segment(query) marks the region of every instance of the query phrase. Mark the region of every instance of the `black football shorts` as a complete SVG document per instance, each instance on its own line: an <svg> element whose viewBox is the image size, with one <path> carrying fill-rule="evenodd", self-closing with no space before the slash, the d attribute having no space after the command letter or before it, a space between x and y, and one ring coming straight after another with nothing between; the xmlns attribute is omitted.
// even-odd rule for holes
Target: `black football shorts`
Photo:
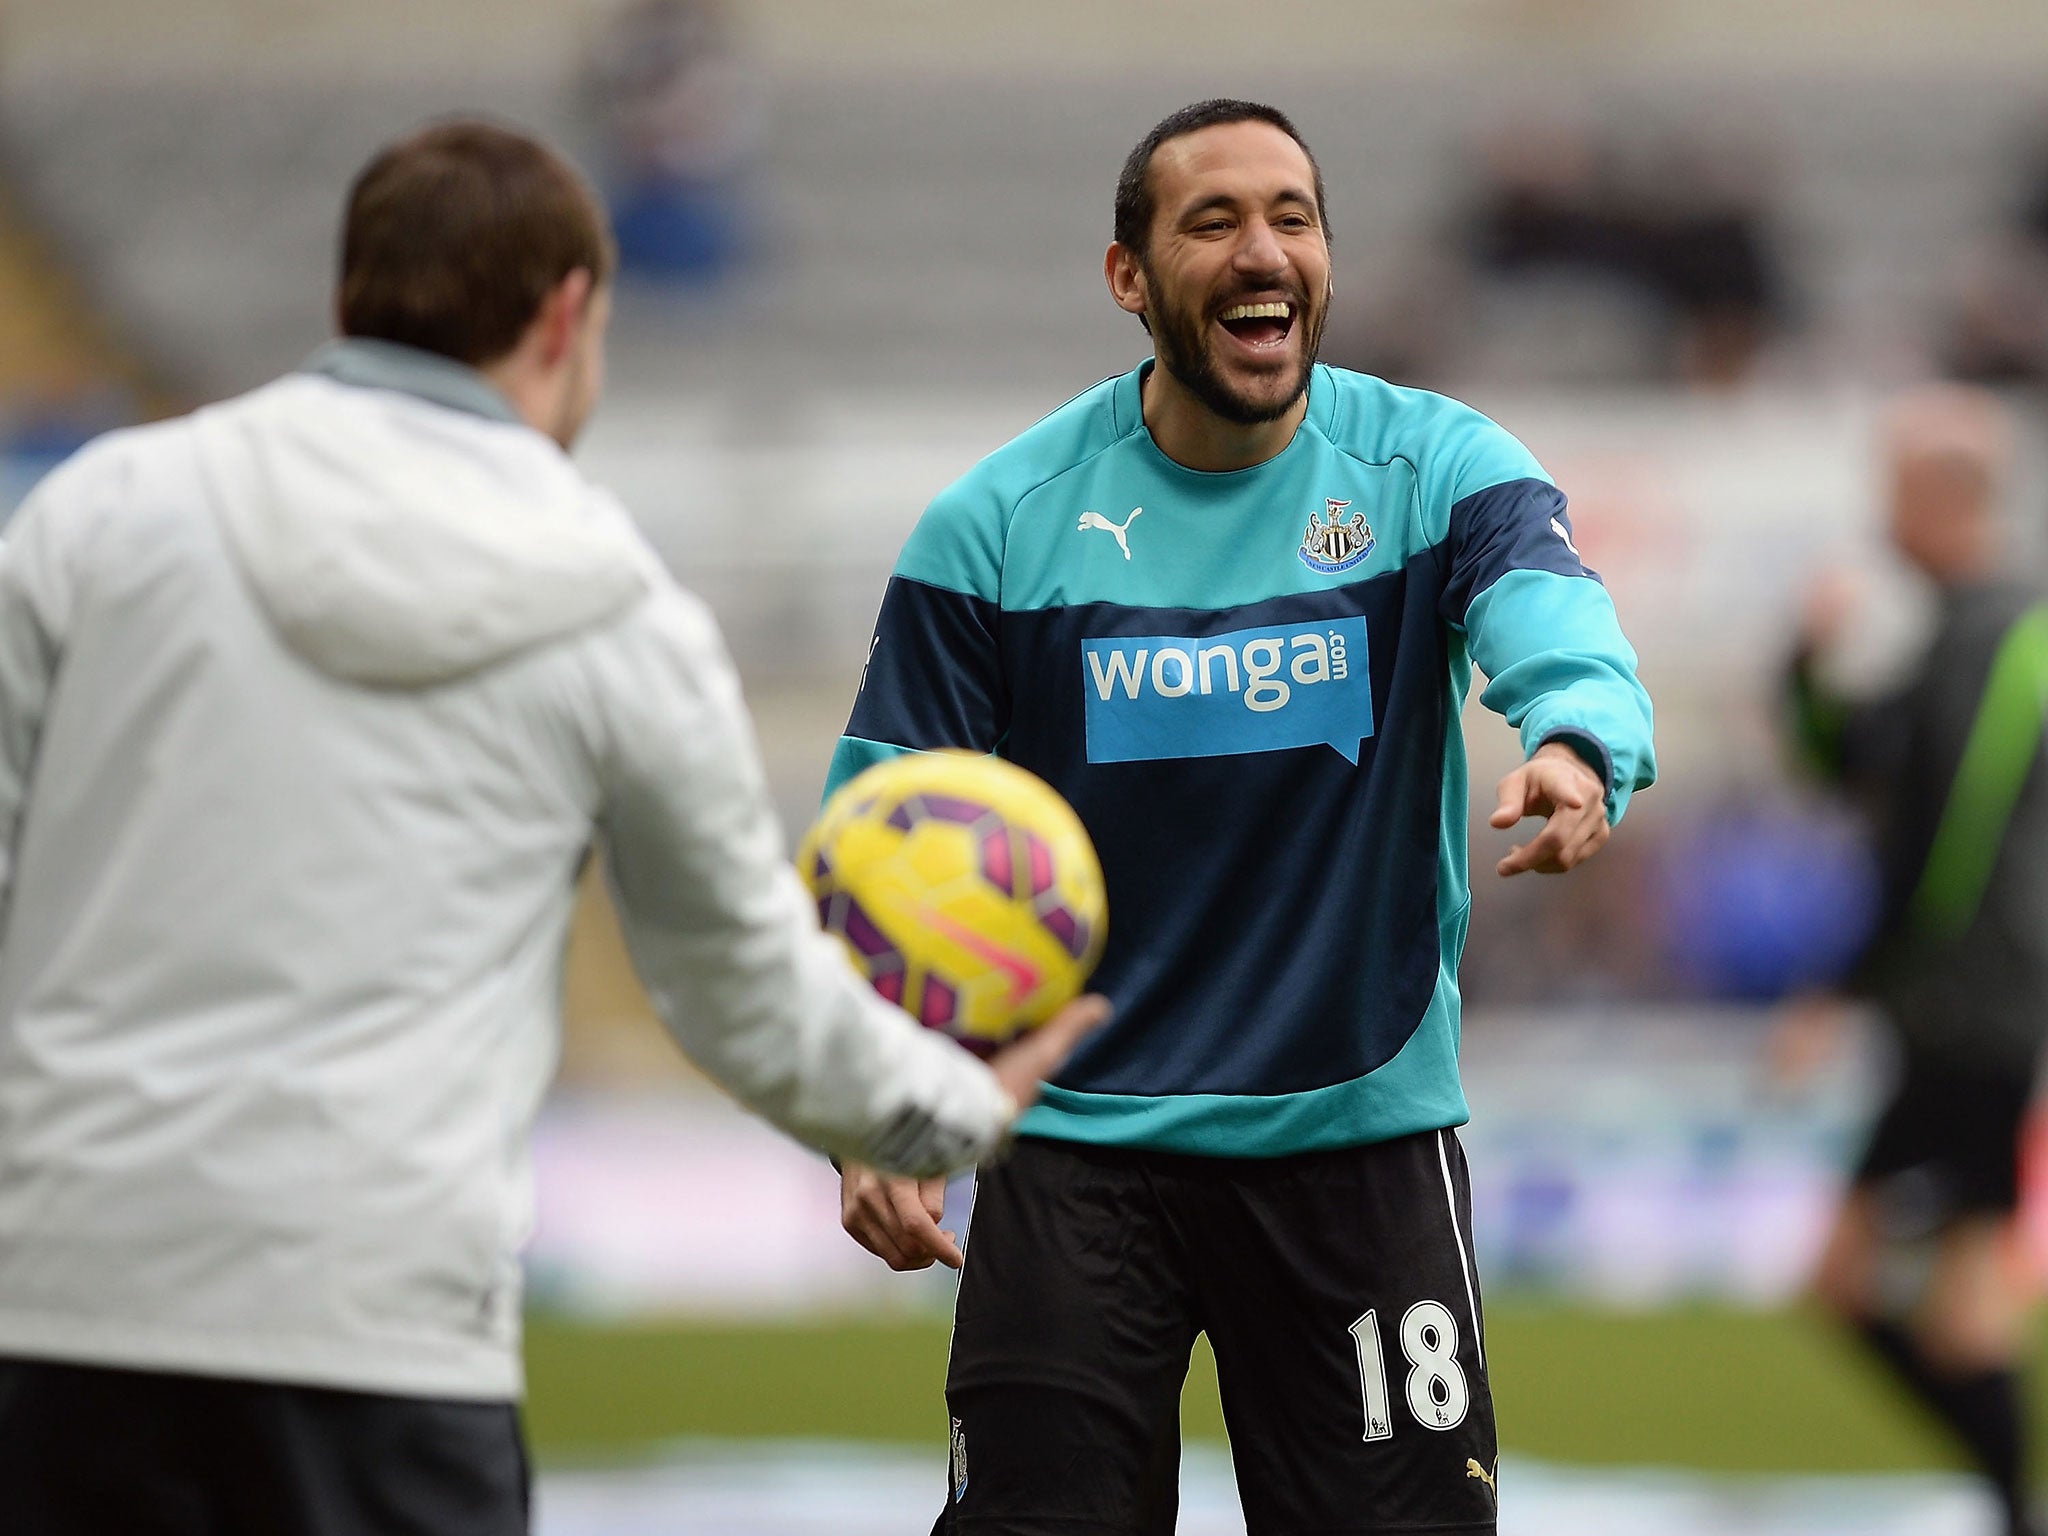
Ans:
<svg viewBox="0 0 2048 1536"><path fill-rule="evenodd" d="M0 1530L11 1536L524 1536L529 1527L529 1471L516 1409L512 1403L435 1400L0 1357Z"/></svg>
<svg viewBox="0 0 2048 1536"><path fill-rule="evenodd" d="M1854 1175L1854 1183L1877 1195L1880 1219L1889 1235L1906 1239L1928 1235L1966 1217L2008 1217L2018 1208L2020 1188L2020 1142L2033 1091L2033 1073L1943 1060L1926 1052L1903 1052L1897 1080Z"/></svg>
<svg viewBox="0 0 2048 1536"><path fill-rule="evenodd" d="M957 1304L947 1391L952 1426L947 1502L934 1536L1170 1536L1178 1513L1179 1399L1197 1334L1211 1340L1248 1536L1355 1536L1397 1532L1490 1533L1496 1530L1496 1444L1472 1251L1468 1170L1454 1133L1435 1131L1364 1146L1277 1159L1217 1159L1021 1139L1007 1160L981 1173Z"/></svg>

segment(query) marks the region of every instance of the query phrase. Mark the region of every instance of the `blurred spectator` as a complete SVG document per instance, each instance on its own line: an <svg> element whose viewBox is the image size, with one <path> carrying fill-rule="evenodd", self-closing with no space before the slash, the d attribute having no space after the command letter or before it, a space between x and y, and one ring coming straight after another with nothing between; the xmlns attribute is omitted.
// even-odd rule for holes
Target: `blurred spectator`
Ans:
<svg viewBox="0 0 2048 1536"><path fill-rule="evenodd" d="M1765 345L1786 320L1785 284L1772 239L1768 169L1764 155L1726 133L1677 135L1663 148L1662 161L1636 201L1648 260L1643 282L1668 305L1675 321L1676 372L1687 382L1712 386L1733 386L1750 375Z"/></svg>
<svg viewBox="0 0 2048 1536"><path fill-rule="evenodd" d="M1618 214L1623 201L1608 175L1590 134L1572 123L1510 122L1493 134L1482 148L1481 186L1468 237L1470 257L1478 268L1496 272L1551 265L1626 273L1645 264L1638 227Z"/></svg>
<svg viewBox="0 0 2048 1536"><path fill-rule="evenodd" d="M2048 134L2043 134L2027 156L2021 189L2004 227L1969 253L1956 283L1938 352L1942 368L1953 378L1988 385L2036 384L2048 379Z"/></svg>
<svg viewBox="0 0 2048 1536"><path fill-rule="evenodd" d="M1955 299L1941 358L1943 369L1953 378L1990 386L2029 384L2048 378L2048 245L2027 233L2016 230L1980 249L1967 263Z"/></svg>
<svg viewBox="0 0 2048 1536"><path fill-rule="evenodd" d="M623 269L660 280L712 284L734 270L748 249L748 178L766 118L760 81L735 46L726 13L716 0L634 0L615 14L592 60L592 87L607 131L613 220Z"/></svg>
<svg viewBox="0 0 2048 1536"><path fill-rule="evenodd" d="M1905 1385L1958 1436L1997 1491L2011 1536L2035 1531L2026 1507L2019 1367L2029 1295L2009 1237L2018 1197L2019 1140L2048 1011L2048 781L2040 760L2048 682L2048 605L2033 587L2011 580L1999 549L1998 498L2012 458L2012 427L1999 403L1983 392L1949 385L1905 397L1891 414L1885 445L1891 538L1899 553L1942 589L1942 620L1915 674L1891 697L1854 701L1829 689L1820 661L1850 621L1849 587L1829 581L1810 597L1789 680L1799 738L1810 760L1860 801L1872 819L1884 887L1880 925L1859 977L1901 1047L1898 1079L1844 1199L1815 1277L1822 1301L1856 1328Z"/></svg>
<svg viewBox="0 0 2048 1536"><path fill-rule="evenodd" d="M1621 329L1647 330L1648 372L1696 384L1727 387L1750 377L1766 344L1785 324L1785 283L1773 240L1765 160L1725 135L1681 134L1637 161L1619 154L1581 125L1551 118L1505 122L1480 148L1479 189L1456 240L1472 273L1484 281L1568 280L1561 297L1574 317L1558 331L1601 325L1603 306L1621 312ZM1407 370L1428 369L1431 360L1402 354ZM1585 350L1572 334L1559 334L1558 345ZM1608 372L1622 373L1626 365L1609 360ZM1516 304L1541 302L1518 294Z"/></svg>

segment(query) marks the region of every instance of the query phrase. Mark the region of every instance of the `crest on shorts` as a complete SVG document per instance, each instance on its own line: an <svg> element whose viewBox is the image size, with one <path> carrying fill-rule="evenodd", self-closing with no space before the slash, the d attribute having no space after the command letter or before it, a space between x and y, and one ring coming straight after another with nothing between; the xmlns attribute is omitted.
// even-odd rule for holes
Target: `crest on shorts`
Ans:
<svg viewBox="0 0 2048 1536"><path fill-rule="evenodd" d="M952 1417L950 1437L950 1467L952 1483L952 1500L957 1504L963 1499L968 1483L967 1450L963 1425L959 1417Z"/></svg>
<svg viewBox="0 0 2048 1536"><path fill-rule="evenodd" d="M1374 548L1376 540L1362 513L1356 513L1347 519L1342 515L1351 504L1349 500L1326 498L1326 512L1320 515L1312 513L1297 555L1309 569L1326 575L1349 570L1364 561Z"/></svg>

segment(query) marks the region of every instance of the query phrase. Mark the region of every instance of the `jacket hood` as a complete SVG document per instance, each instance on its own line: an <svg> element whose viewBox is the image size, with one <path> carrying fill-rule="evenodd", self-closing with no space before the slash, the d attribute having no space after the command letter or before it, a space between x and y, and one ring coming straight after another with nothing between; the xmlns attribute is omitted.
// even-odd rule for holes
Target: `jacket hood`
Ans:
<svg viewBox="0 0 2048 1536"><path fill-rule="evenodd" d="M259 605L291 649L322 670L347 681L380 686L424 686L446 681L614 617L647 591L651 554L616 501L586 481L559 447L535 430L424 400L395 389L362 387L298 373L196 416L202 473L226 543Z"/></svg>

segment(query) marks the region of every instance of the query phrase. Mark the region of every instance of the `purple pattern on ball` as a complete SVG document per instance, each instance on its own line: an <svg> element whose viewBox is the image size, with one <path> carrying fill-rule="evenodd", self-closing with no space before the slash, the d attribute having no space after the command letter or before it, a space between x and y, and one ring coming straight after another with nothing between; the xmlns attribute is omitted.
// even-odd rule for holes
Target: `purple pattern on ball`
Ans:
<svg viewBox="0 0 2048 1536"><path fill-rule="evenodd" d="M1090 936L1088 925L1074 916L1064 906L1056 906L1040 915L1040 923L1058 939L1073 958L1080 961L1086 954Z"/></svg>
<svg viewBox="0 0 2048 1536"><path fill-rule="evenodd" d="M987 806L961 798L936 795L919 796L924 817L950 823L972 826L991 814Z"/></svg>
<svg viewBox="0 0 2048 1536"><path fill-rule="evenodd" d="M843 926L840 930L858 953L871 959L892 952L895 947L855 901L848 900L843 917Z"/></svg>

